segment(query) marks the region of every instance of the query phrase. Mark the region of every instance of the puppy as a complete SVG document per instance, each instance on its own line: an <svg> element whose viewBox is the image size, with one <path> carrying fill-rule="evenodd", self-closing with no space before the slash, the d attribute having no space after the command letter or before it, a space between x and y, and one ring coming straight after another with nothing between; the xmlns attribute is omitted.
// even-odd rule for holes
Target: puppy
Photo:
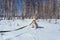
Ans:
<svg viewBox="0 0 60 40"><path fill-rule="evenodd" d="M38 26L37 22L35 21L37 20L33 20L32 24L32 28L35 28L35 30Z"/></svg>

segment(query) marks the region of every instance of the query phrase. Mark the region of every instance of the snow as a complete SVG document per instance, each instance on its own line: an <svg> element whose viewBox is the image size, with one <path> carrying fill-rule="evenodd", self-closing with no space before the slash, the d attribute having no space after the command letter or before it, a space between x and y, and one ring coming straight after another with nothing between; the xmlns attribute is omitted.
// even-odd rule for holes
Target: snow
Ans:
<svg viewBox="0 0 60 40"><path fill-rule="evenodd" d="M3 34L2 36L0 32L0 40L60 40L60 19L56 19L58 20L56 25L55 23L54 25L55 20L54 22L55 19L51 19L51 22L50 23L48 22L49 18L46 22L46 19L42 20L44 19L41 19L37 20L37 22L39 26L40 27L42 28L36 28L38 29L31 28L32 26L28 24L30 24L33 20L34 19L25 19L23 20L1 20L0 23L0 31L9 30L14 30L24 26L28 25L30 26L28 26L25 28L21 29L17 31L7 32L8 33L3 33Z"/></svg>

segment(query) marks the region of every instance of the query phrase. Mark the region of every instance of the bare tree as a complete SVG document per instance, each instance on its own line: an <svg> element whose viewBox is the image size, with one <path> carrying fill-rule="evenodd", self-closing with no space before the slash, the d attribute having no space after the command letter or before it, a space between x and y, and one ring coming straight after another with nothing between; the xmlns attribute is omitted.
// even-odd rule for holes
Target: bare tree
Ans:
<svg viewBox="0 0 60 40"><path fill-rule="evenodd" d="M4 12L6 16L6 18L10 19L10 16L15 16L17 13L17 5L18 7L17 2L19 0L3 0Z"/></svg>
<svg viewBox="0 0 60 40"><path fill-rule="evenodd" d="M26 0L22 0L22 18L23 20L25 15L26 17Z"/></svg>

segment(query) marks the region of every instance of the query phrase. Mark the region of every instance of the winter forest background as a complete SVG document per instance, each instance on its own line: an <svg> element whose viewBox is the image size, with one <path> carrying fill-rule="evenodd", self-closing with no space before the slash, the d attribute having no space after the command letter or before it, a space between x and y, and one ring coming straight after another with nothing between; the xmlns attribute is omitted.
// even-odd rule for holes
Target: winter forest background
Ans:
<svg viewBox="0 0 60 40"><path fill-rule="evenodd" d="M32 16L37 16L35 17L42 19L40 18L45 19L59 19L60 17L60 0L0 0L0 17L4 17L7 18L12 19L12 17L22 18L20 17L25 18L32 18Z"/></svg>

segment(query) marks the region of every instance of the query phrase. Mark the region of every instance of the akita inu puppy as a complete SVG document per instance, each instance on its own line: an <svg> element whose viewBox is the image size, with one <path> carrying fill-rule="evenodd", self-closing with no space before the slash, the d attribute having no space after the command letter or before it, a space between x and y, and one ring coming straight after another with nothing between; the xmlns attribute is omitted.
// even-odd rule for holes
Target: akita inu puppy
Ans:
<svg viewBox="0 0 60 40"><path fill-rule="evenodd" d="M32 28L35 28L35 30L38 26L37 22L35 21L37 20L33 20L32 24Z"/></svg>

